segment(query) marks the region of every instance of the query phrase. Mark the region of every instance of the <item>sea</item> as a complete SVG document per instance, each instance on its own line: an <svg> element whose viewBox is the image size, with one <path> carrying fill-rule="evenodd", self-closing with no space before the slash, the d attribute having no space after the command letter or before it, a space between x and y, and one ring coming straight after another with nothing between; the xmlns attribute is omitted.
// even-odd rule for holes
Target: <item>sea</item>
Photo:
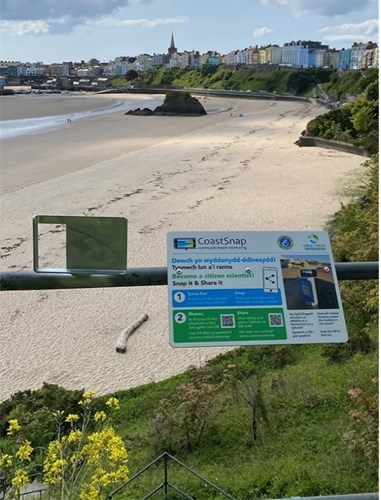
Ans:
<svg viewBox="0 0 381 500"><path fill-rule="evenodd" d="M125 112L132 109L138 108L136 107L154 109L163 103L163 99L157 99L147 98L147 100L129 100L127 99L114 102L110 106L92 110L60 115L55 115L22 119L4 120L0 120L0 140L21 136L45 132L48 129L53 130L67 125L68 120L76 121L87 118L91 116L99 116L113 112Z"/></svg>

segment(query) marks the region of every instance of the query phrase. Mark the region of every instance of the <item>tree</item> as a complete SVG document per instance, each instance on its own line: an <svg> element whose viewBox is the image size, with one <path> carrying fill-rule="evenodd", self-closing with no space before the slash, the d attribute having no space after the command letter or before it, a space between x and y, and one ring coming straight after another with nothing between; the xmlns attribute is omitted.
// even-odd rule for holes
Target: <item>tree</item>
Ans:
<svg viewBox="0 0 381 500"><path fill-rule="evenodd" d="M253 443L257 442L259 435L259 427L261 422L263 421L267 428L270 429L270 423L268 417L267 410L262 389L263 374L258 374L249 379L240 383L239 393L250 410L251 416L251 435Z"/></svg>
<svg viewBox="0 0 381 500"><path fill-rule="evenodd" d="M132 81L138 78L138 73L137 71L133 69L129 69L126 73L125 75L125 79L128 81Z"/></svg>
<svg viewBox="0 0 381 500"><path fill-rule="evenodd" d="M377 81L375 81L368 85L365 91L365 98L372 101L380 99L379 98L379 83L377 78Z"/></svg>
<svg viewBox="0 0 381 500"><path fill-rule="evenodd" d="M305 71L296 71L298 72L291 73L288 78L286 83L287 89L289 93L298 95L303 93L310 89L315 83L315 79L313 75L309 72Z"/></svg>

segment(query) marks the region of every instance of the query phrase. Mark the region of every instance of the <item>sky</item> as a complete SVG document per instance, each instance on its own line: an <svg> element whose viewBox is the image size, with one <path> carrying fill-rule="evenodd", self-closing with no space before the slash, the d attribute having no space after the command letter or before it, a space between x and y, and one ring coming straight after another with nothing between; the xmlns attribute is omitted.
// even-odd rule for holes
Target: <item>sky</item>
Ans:
<svg viewBox="0 0 381 500"><path fill-rule="evenodd" d="M353 42L378 42L378 27L379 21L378 0L0 0L0 60L9 61L56 63L64 61L88 61L93 58L103 61L109 61L121 56L135 56L141 54L167 53L172 33L178 52L196 50L200 52L215 51L222 54L249 46L275 44L281 46L285 43L300 40L316 40L337 49L350 48Z"/></svg>

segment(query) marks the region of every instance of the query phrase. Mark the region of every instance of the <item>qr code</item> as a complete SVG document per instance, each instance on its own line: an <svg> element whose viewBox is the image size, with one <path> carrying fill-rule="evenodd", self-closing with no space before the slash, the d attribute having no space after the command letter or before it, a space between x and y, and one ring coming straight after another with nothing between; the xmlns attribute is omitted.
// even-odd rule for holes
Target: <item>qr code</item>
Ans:
<svg viewBox="0 0 381 500"><path fill-rule="evenodd" d="M233 314L223 314L225 315L220 315L221 323L221 327L224 328L234 328L235 326L235 318Z"/></svg>
<svg viewBox="0 0 381 500"><path fill-rule="evenodd" d="M270 314L268 315L269 321L269 326L276 327L282 327L283 325L283 319L282 314L278 313L274 314Z"/></svg>

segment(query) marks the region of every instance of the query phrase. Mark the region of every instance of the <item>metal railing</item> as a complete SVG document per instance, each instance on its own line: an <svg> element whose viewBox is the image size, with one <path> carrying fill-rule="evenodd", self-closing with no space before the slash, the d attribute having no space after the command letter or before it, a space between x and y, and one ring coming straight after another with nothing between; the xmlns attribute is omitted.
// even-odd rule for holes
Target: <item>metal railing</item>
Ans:
<svg viewBox="0 0 381 500"><path fill-rule="evenodd" d="M161 484L156 487L141 500L147 500L162 489L164 493L164 500L168 498L168 494L170 490L174 490L188 500L193 500L193 498L186 493L180 488L169 481L169 473L168 462L171 460L202 482L210 487L217 492L219 497L223 497L235 500L231 495L227 493L219 487L208 480L168 453L164 452L136 474L125 483L117 488L106 497L106 500L112 500L113 497L122 490L126 488L139 477L161 461L163 461L163 480Z"/></svg>
<svg viewBox="0 0 381 500"><path fill-rule="evenodd" d="M40 290L88 288L119 287L148 286L167 285L167 267L149 267L147 268L130 268L121 274L90 274L80 273L76 274L62 273L45 273L4 271L0 273L0 291ZM379 266L378 262L337 262L335 265L337 276L339 280L363 280L378 279L378 274Z"/></svg>
<svg viewBox="0 0 381 500"><path fill-rule="evenodd" d="M314 496L303 497L295 496L279 499L274 500L379 500L379 492L374 492L372 493L347 494L341 495Z"/></svg>

